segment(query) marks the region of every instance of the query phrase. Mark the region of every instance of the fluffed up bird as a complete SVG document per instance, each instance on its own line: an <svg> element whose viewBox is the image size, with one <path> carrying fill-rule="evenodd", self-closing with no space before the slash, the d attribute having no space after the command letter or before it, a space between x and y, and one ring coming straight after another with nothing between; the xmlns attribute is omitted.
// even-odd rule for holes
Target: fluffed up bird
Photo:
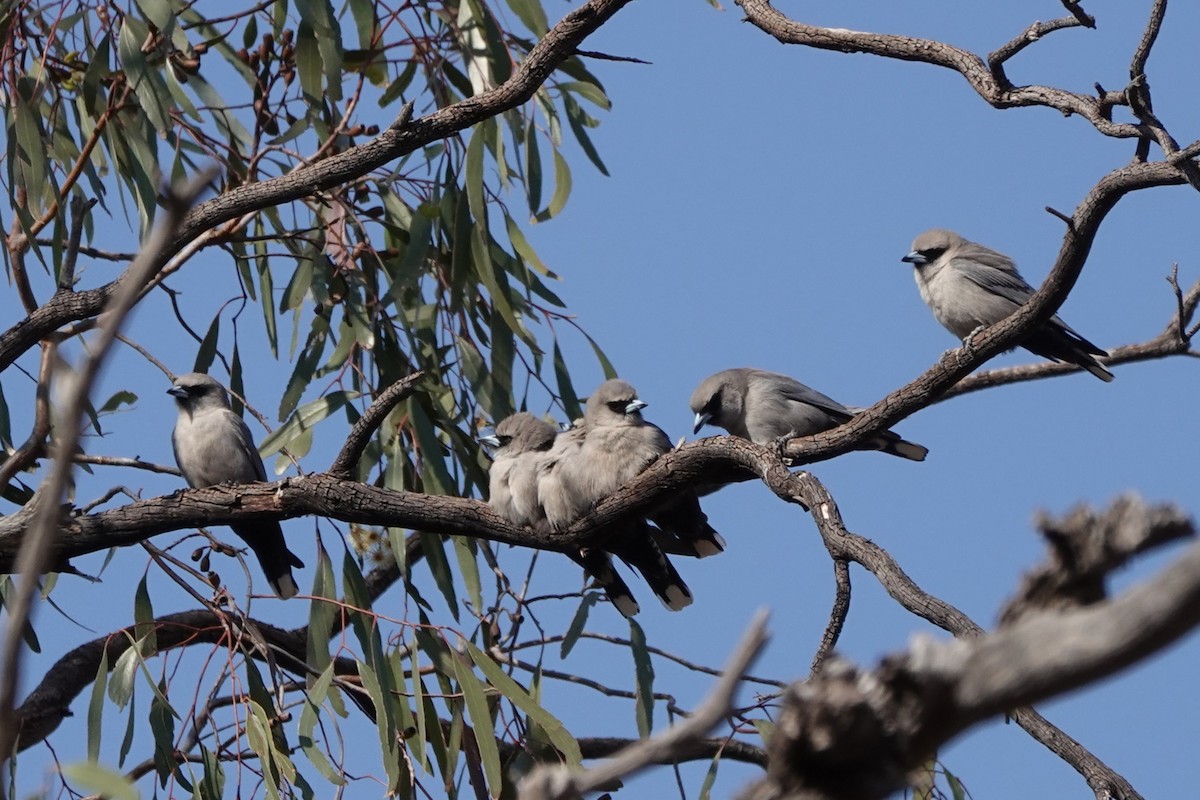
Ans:
<svg viewBox="0 0 1200 800"><path fill-rule="evenodd" d="M1036 291L1023 279L1010 257L970 241L949 230L933 229L919 235L912 244L912 250L901 260L912 264L921 296L939 322L964 342L978 328L994 324L1009 316L1030 299ZM1056 315L1028 335L1021 345L1027 350L1054 361L1072 363L1108 383L1114 376L1094 356L1107 357L1108 353L1079 334Z"/></svg>
<svg viewBox="0 0 1200 800"><path fill-rule="evenodd" d="M584 486L590 466L583 461L582 451L587 432L586 424L580 422L559 434L539 470L538 497L552 530L562 530L589 511L593 504L604 496L590 497ZM607 540L605 546L641 574L657 597L671 610L680 610L693 602L689 588L654 540L652 532L644 520L634 519Z"/></svg>
<svg viewBox="0 0 1200 800"><path fill-rule="evenodd" d="M185 479L193 489L227 483L266 482L267 476L247 425L231 409L226 390L218 381L203 373L189 373L176 378L168 393L174 397L178 410L178 418L171 437L175 459ZM234 523L230 527L253 551L274 593L284 600L295 596L299 591L290 568L304 566L303 562L288 549L280 524L276 521Z"/></svg>
<svg viewBox="0 0 1200 800"><path fill-rule="evenodd" d="M592 503L613 493L672 449L672 442L663 430L644 420L641 412L648 404L639 399L635 388L624 380L612 379L605 382L588 398L584 417L586 433L582 448L582 463L589 468L580 481ZM708 522L694 490L683 490L649 511L650 520L691 548L697 557L711 556L724 551L724 540Z"/></svg>
<svg viewBox="0 0 1200 800"><path fill-rule="evenodd" d="M785 375L753 368L735 368L721 371L705 379L692 394L689 407L695 413L694 432L698 432L706 424L716 425L735 435L765 446L772 446L783 440L810 435L833 428L851 419L857 412ZM914 461L924 461L928 448L905 440L893 432L884 431L861 443L859 449L880 451Z"/></svg>
<svg viewBox="0 0 1200 800"><path fill-rule="evenodd" d="M493 447L495 451L489 473L489 503L497 514L516 526L544 530L549 528L545 512L538 498L539 473L558 434L554 426L524 411L505 418L495 425L494 435L481 437L480 441ZM589 549L570 556L591 575L620 612L627 618L637 614L639 607L628 586L616 572L608 554L600 550Z"/></svg>

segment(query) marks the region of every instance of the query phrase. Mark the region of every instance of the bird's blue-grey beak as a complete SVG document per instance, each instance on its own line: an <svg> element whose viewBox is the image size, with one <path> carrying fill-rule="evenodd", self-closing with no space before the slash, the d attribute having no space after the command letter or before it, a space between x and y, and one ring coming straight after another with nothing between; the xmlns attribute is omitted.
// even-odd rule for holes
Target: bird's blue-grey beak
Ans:
<svg viewBox="0 0 1200 800"><path fill-rule="evenodd" d="M633 414L648 406L649 404L639 399L634 399L625 407L625 414Z"/></svg>
<svg viewBox="0 0 1200 800"><path fill-rule="evenodd" d="M928 259L924 255L917 251L912 251L901 259L901 261L914 264L916 266L921 266L927 263Z"/></svg>
<svg viewBox="0 0 1200 800"><path fill-rule="evenodd" d="M711 421L711 414L701 412L697 412L695 416L693 432L695 434L699 432L702 427Z"/></svg>
<svg viewBox="0 0 1200 800"><path fill-rule="evenodd" d="M176 398L183 399L189 396L184 388L177 386L172 386L166 393Z"/></svg>
<svg viewBox="0 0 1200 800"><path fill-rule="evenodd" d="M487 436L483 436L479 438L480 443L496 448L500 447L501 443L498 437L494 435L489 435Z"/></svg>

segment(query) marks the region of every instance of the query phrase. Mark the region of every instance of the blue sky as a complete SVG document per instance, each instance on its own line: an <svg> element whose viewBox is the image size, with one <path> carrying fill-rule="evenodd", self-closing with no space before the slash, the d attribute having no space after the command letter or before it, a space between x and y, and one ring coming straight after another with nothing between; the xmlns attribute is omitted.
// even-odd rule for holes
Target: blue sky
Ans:
<svg viewBox="0 0 1200 800"><path fill-rule="evenodd" d="M572 198L561 217L532 228L530 238L548 265L562 276L561 296L649 405L645 415L677 438L691 432L687 398L701 378L726 367L752 365L787 373L849 405L868 405L922 372L954 341L922 304L903 256L917 232L945 226L1012 256L1036 285L1058 251L1063 224L1043 210L1047 204L1069 212L1099 177L1132 158L1132 143L1105 139L1084 122L1044 109L992 110L955 74L928 66L785 47L742 21L736 6L717 12L700 0L630 4L585 47L645 59L652 64L595 63L615 106L594 136L612 177L600 176L577 155ZM837 499L849 527L886 547L920 585L986 626L1043 549L1030 524L1037 509L1064 512L1077 502L1102 504L1128 489L1195 510L1194 447L1200 428L1194 405L1195 362L1177 359L1118 368L1112 385L1081 375L993 390L940 404L902 422L896 430L932 451L922 465L867 452L851 454L812 468ZM754 673L788 680L805 675L833 599L832 566L809 519L755 483L725 489L704 502L711 520L730 543L724 556L678 565L697 596L694 606L672 615L635 584L649 641L693 661L719 666L757 608L770 608L775 638ZM1200 779L1194 757L1200 704L1189 691L1200 649L1193 638L1132 670L1040 709L1149 797L1180 797ZM1185 283L1199 279L1195 193L1179 187L1133 195L1109 215L1063 318L1102 347L1148 340L1166 325L1175 303L1163 278L1175 262ZM1050 0L968 5L946 2L788 3L781 9L818 23L939 38L984 53L1062 8ZM939 755L979 800L1010 796L1088 797L1084 780L1016 727L998 720L967 733ZM1120 89L1147 10L1142 4L1092 2L1100 27L1057 32L1010 62L1012 80L1089 91L1094 82ZM1183 143L1200 136L1200 109L1195 102L1197 8L1177 2L1149 65L1157 113ZM159 372L126 350L104 377L104 389L138 388L138 411L115 418L103 452L170 462L168 434L175 415ZM839 652L863 665L906 645L914 633L944 635L898 608L870 575L855 567L853 602ZM549 683L544 702L579 734L631 734L633 705ZM192 263L174 284L213 305L190 320L202 328L234 284L232 266L214 252ZM163 331L164 299L154 298L132 321L134 337L153 341L179 372L190 368L195 346L174 328ZM633 663L618 650L584 642L563 665L623 686L632 683ZM96 601L98 589L64 581L54 595L67 612L98 633L113 628L114 609ZM72 628L45 606L39 617L46 657L30 661L35 669L95 633ZM568 334L563 340L581 392L603 379L585 340ZM662 666L658 686L693 706L711 681ZM286 370L264 357L246 389L270 410ZM312 573L314 529L336 545L330 525L300 519L284 526ZM116 557L105 582L136 581L146 559L130 547ZM321 429L306 470L322 469L344 430ZM1149 557L1116 577L1117 588L1151 576L1170 554ZM307 606L260 601L277 624L302 624ZM664 771L631 784L631 797L672 790L674 777ZM730 796L755 771L723 766L714 792ZM164 582L154 590L157 612L191 607L182 594ZM619 636L629 631L612 609L598 608L588 627ZM150 496L180 487L169 477L121 475ZM565 587L577 585L577 574L566 563L541 565ZM375 747L374 731L351 720L345 731ZM547 628L564 624L573 608L547 610ZM694 795L706 764L685 771L685 783ZM80 746L60 734L54 741L65 760ZM400 616L404 599L392 592L380 607ZM1035 357L1019 350L992 363L1025 363ZM377 796L359 784L347 796ZM100 555L80 567L98 571ZM34 758L27 779L39 782Z"/></svg>

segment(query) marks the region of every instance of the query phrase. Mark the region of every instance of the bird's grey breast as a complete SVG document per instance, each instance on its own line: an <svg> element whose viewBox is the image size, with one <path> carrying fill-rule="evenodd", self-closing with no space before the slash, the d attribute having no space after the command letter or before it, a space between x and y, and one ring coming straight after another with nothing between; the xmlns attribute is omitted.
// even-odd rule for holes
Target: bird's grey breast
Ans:
<svg viewBox="0 0 1200 800"><path fill-rule="evenodd" d="M187 482L193 487L211 486L226 482L245 483L259 480L259 471L251 461L243 441L244 436L240 426L244 424L229 411L216 409L199 413L180 414L173 435L173 443L178 464Z"/></svg>

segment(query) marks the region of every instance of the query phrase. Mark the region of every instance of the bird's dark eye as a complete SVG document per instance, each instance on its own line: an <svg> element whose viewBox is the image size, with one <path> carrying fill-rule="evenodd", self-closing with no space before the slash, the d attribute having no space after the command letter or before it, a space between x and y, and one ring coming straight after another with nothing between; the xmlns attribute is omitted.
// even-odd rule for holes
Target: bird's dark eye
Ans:
<svg viewBox="0 0 1200 800"><path fill-rule="evenodd" d="M499 441L501 446L505 446L511 442L513 437L509 435L503 435L497 434L497 438Z"/></svg>
<svg viewBox="0 0 1200 800"><path fill-rule="evenodd" d="M629 401L619 401L612 401L606 404L608 408L609 408L615 412L624 413L625 409L629 405Z"/></svg>
<svg viewBox="0 0 1200 800"><path fill-rule="evenodd" d="M938 248L932 248L920 251L918 252L929 261L933 261L939 258L946 250L945 246Z"/></svg>

